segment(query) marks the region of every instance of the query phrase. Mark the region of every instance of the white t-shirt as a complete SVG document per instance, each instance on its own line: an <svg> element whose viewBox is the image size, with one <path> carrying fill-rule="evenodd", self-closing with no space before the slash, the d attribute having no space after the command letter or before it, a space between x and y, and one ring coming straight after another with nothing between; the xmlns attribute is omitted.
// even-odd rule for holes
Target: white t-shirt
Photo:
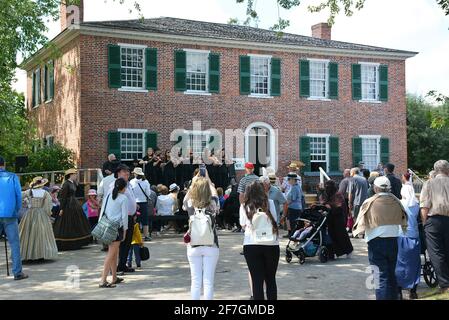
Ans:
<svg viewBox="0 0 449 320"><path fill-rule="evenodd" d="M102 213L106 212L107 217L109 220L119 222L121 227L125 230L129 229L128 228L128 198L123 194L119 193L116 199L114 200L111 193L110 195L106 196L103 202L102 209ZM107 201L107 208L106 206Z"/></svg>
<svg viewBox="0 0 449 320"><path fill-rule="evenodd" d="M157 215L163 216L172 215L174 214L173 209L174 204L175 206L175 201L171 195L161 195L157 197L156 207L157 211Z"/></svg>
<svg viewBox="0 0 449 320"><path fill-rule="evenodd" d="M416 197L413 185L407 183L402 185L401 191L402 201L401 199L402 204L406 207L413 207L417 205L418 205L418 201Z"/></svg>
<svg viewBox="0 0 449 320"><path fill-rule="evenodd" d="M104 198L108 193L111 187L111 185L113 186L115 182L116 178L115 179L114 174L112 174L102 179L98 188L97 193L100 200Z"/></svg>
<svg viewBox="0 0 449 320"><path fill-rule="evenodd" d="M149 182L146 180L139 180L135 178L130 181L130 184L133 191L137 203L144 203L148 201L147 197L144 195L146 194L149 197L151 193L150 186ZM145 193L145 194L142 192L142 188Z"/></svg>
<svg viewBox="0 0 449 320"><path fill-rule="evenodd" d="M251 228L251 223L246 214L245 208L241 204L240 209L239 216L240 224L245 231L244 236L244 240L243 245L279 245L279 241L278 240L274 241L276 242L263 244L255 242ZM277 220L277 216L275 206L273 201L269 199L270 213L276 222Z"/></svg>

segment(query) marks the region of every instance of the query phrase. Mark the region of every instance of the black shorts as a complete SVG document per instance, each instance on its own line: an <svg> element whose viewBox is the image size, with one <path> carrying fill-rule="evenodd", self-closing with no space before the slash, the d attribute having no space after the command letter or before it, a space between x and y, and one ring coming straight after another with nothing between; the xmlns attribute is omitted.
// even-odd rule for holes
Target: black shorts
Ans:
<svg viewBox="0 0 449 320"><path fill-rule="evenodd" d="M120 227L118 230L118 235L115 241L112 242L121 242L123 239L124 232L123 227Z"/></svg>

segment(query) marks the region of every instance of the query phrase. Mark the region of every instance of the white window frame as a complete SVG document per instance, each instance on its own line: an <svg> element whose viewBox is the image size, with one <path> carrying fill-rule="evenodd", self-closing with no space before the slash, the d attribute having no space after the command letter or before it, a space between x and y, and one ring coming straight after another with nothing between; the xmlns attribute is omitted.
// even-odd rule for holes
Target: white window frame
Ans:
<svg viewBox="0 0 449 320"><path fill-rule="evenodd" d="M146 59L146 50L147 46L143 45L129 44L123 43L119 43L116 45L120 46L120 65L122 69L122 58L121 60L122 54L122 48L139 49L143 50L143 54L142 79L142 87L138 87L120 86L122 87L117 90L119 91L140 92L145 93L149 90L145 89L146 85L146 67L145 63ZM121 79L120 77L120 81L122 81Z"/></svg>
<svg viewBox="0 0 449 320"><path fill-rule="evenodd" d="M254 58L261 58L268 59L268 92L267 94L263 94L251 93L252 87L251 89L252 78L253 76L251 72L251 66L250 69L250 92L249 97L258 98L274 98L271 94L271 71L272 55L247 54L249 55L246 56L250 57L250 66L252 65L251 60Z"/></svg>
<svg viewBox="0 0 449 320"><path fill-rule="evenodd" d="M186 52L186 78L187 76L187 71L188 73L187 66L187 55L190 53L194 53L207 54L206 61L206 79L205 77L206 85L206 90L186 90L185 89L184 94L188 94L207 95L212 95L209 91L209 62L210 50L187 49L186 49L182 49Z"/></svg>
<svg viewBox="0 0 449 320"><path fill-rule="evenodd" d="M329 99L329 66L330 60L326 59L315 59L309 58L307 59L309 62L309 66L310 66L311 63L325 63L325 95L324 97L318 96L312 96L312 95L307 99L310 100L314 100L331 101L331 99ZM309 76L309 88L311 88L310 83L312 79ZM311 68L311 67L309 67L309 71L310 74Z"/></svg>
<svg viewBox="0 0 449 320"><path fill-rule="evenodd" d="M39 95L40 97L39 101L40 100L42 100L41 92L42 78L42 70L40 70L39 75L40 77L39 82L39 86L37 86L37 74L40 68L38 68L33 71L32 82L34 78L34 84L33 83L32 87L34 86L34 91L32 94L32 98L34 94L34 104L32 107L33 109L38 107L40 106L40 102L38 101Z"/></svg>
<svg viewBox="0 0 449 320"><path fill-rule="evenodd" d="M330 146L329 142L331 134L307 134L306 136L310 138L325 138L326 140L326 168L322 168L327 172L329 172L330 168ZM311 163L315 161L314 161L310 160ZM310 156L312 155L310 150ZM317 162L319 162L320 161L316 161Z"/></svg>
<svg viewBox="0 0 449 320"><path fill-rule="evenodd" d="M382 103L381 102L379 98L380 98L379 73L379 71L380 63L366 62L358 62L361 66L361 91L362 99L358 102ZM363 99L363 70L362 65L368 66L372 66L376 67L376 98L374 99Z"/></svg>
<svg viewBox="0 0 449 320"><path fill-rule="evenodd" d="M380 145L381 135L359 135L359 139L360 137L362 140L362 152L361 157L362 155L362 161L364 161L363 159L364 155L363 148L363 139L376 139L377 141L377 150L376 167L380 162Z"/></svg>
<svg viewBox="0 0 449 320"><path fill-rule="evenodd" d="M141 133L143 134L142 153L144 156L146 153L146 133L149 131L145 129L134 129L120 128L117 130L120 134L120 141L122 140L121 135L123 133ZM122 161L132 161L135 159L128 159L122 158ZM120 149L120 157L122 152Z"/></svg>

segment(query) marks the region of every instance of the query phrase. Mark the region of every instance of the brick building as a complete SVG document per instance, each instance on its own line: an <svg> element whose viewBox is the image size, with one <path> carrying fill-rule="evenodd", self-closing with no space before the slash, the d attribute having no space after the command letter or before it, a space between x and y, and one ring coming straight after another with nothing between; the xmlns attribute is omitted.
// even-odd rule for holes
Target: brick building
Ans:
<svg viewBox="0 0 449 320"><path fill-rule="evenodd" d="M241 130L243 136L232 148L236 157L273 167L283 175L291 159L305 162L304 176L316 176L319 165L331 175L336 175L362 160L371 170L380 162L391 161L397 165L398 173L407 169L405 60L416 53L331 40L331 28L325 24L312 26L312 37L290 34L283 34L256 28L169 18L123 21L83 22L81 10L74 22L62 6L62 32L51 41L54 45L39 51L21 65L28 73L27 90L27 107L37 122L39 135L49 143L58 142L74 150L79 167L98 167L112 151L125 161L143 157L148 146L167 149L182 140L183 145L197 153L204 147L217 148L216 132L205 129L214 128L224 135L226 129ZM174 129L185 129L180 135L172 134ZM193 121L201 121L201 128L194 128ZM225 145L231 142L224 137L221 142Z"/></svg>

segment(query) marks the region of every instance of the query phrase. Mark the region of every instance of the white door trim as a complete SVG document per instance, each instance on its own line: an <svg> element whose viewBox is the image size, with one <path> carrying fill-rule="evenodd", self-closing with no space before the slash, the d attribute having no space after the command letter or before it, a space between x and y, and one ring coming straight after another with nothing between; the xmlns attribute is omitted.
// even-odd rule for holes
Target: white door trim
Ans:
<svg viewBox="0 0 449 320"><path fill-rule="evenodd" d="M270 156L269 154L270 161L267 167L273 168L276 173L278 167L277 160L278 145L277 142L278 135L276 130L270 125L264 122L253 122L246 128L245 133L245 161L248 162L249 160L249 136L250 130L256 127L260 127L268 129L269 133L270 143Z"/></svg>

